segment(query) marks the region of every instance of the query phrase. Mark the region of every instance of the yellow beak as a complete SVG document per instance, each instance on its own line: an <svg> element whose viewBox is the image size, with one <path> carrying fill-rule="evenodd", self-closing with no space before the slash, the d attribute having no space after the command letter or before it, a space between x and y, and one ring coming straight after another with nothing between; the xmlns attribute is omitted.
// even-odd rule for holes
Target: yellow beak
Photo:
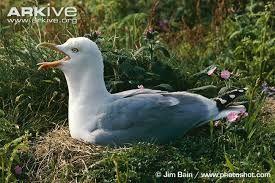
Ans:
<svg viewBox="0 0 275 183"><path fill-rule="evenodd" d="M36 48L41 47L46 47L56 51L63 54L64 55L66 55L66 57L60 60L50 62L46 62L38 63L37 65L39 66L38 70L45 69L55 68L61 65L62 62L68 60L70 58L66 53L59 49L58 49L56 44L49 43L43 42L45 43L41 43L36 46Z"/></svg>

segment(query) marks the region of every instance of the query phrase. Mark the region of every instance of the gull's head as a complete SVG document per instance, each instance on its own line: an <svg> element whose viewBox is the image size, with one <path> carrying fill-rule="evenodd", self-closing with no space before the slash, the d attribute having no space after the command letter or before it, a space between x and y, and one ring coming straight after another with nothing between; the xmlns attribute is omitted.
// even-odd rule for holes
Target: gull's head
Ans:
<svg viewBox="0 0 275 183"><path fill-rule="evenodd" d="M46 47L54 50L64 55L64 58L56 61L39 63L38 65L40 65L39 69L58 68L60 68L66 75L66 73L75 72L84 72L87 70L93 71L91 70L103 71L103 61L101 53L96 43L85 37L78 37L76 38L71 38L67 40L64 44L58 45L50 43L41 43L36 47Z"/></svg>

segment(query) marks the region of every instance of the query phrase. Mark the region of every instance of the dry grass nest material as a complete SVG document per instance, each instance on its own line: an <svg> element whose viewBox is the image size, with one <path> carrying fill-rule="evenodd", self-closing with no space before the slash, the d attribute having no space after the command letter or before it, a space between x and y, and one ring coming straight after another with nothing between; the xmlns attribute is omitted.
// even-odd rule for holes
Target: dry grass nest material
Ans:
<svg viewBox="0 0 275 183"><path fill-rule="evenodd" d="M88 171L88 169L94 166L101 160L102 156L109 148L106 147L88 144L75 140L70 137L69 131L67 127L57 127L56 129L50 132L46 135L42 137L32 145L31 149L34 157L31 158L27 164L27 168L32 172L30 176L34 179L32 182L37 181L47 182L47 179L52 181L53 179L57 182L61 181L60 177L64 176L68 176L72 178L78 174L82 174Z"/></svg>
<svg viewBox="0 0 275 183"><path fill-rule="evenodd" d="M275 99L274 97L270 97L266 99L265 104L263 108L263 114L264 120L262 121L271 121L275 120Z"/></svg>

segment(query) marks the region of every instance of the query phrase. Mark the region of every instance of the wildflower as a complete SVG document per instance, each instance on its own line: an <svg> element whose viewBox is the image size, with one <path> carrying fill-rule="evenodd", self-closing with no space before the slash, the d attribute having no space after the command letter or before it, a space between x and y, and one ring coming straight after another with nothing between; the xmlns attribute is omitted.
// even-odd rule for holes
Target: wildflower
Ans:
<svg viewBox="0 0 275 183"><path fill-rule="evenodd" d="M207 73L208 76L212 76L216 70L217 68L218 67L214 67L210 69Z"/></svg>
<svg viewBox="0 0 275 183"><path fill-rule="evenodd" d="M101 34L101 32L97 30L97 31L94 32L95 35L99 37Z"/></svg>
<svg viewBox="0 0 275 183"><path fill-rule="evenodd" d="M101 34L101 32L97 30L97 31L92 32L91 36L92 38L92 40L98 40L96 39L100 38Z"/></svg>
<svg viewBox="0 0 275 183"><path fill-rule="evenodd" d="M238 119L239 118L238 113L234 112L230 112L227 116L227 121L230 122L236 122Z"/></svg>
<svg viewBox="0 0 275 183"><path fill-rule="evenodd" d="M222 78L226 80L230 78L231 74L228 70L223 70L220 75L221 77Z"/></svg>
<svg viewBox="0 0 275 183"><path fill-rule="evenodd" d="M84 37L86 37L91 40L97 40L99 37L100 39L101 33L100 31L94 31L88 34L85 34Z"/></svg>
<svg viewBox="0 0 275 183"><path fill-rule="evenodd" d="M158 22L158 26L161 31L165 32L169 31L169 24L167 20L159 20Z"/></svg>
<svg viewBox="0 0 275 183"><path fill-rule="evenodd" d="M17 175L21 175L22 173L22 167L21 167L18 165L16 165L14 169L15 171L16 176Z"/></svg>
<svg viewBox="0 0 275 183"><path fill-rule="evenodd" d="M144 89L144 86L142 85L138 85L139 90L140 89Z"/></svg>
<svg viewBox="0 0 275 183"><path fill-rule="evenodd" d="M248 115L248 113L247 113L245 108L243 108L239 113L235 112L230 112L227 116L227 121L230 122L235 122L241 119L242 118L247 117Z"/></svg>

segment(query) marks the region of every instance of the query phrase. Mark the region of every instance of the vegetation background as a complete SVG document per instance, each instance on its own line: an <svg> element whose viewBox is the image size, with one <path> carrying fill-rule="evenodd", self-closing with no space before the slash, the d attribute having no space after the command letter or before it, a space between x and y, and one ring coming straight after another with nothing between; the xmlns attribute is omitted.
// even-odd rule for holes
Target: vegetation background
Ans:
<svg viewBox="0 0 275 183"><path fill-rule="evenodd" d="M140 0L103 0L81 1L71 0L66 1L38 0L19 1L15 0L1 0L0 5L1 10L0 23L0 128L0 182L156 182L275 182L275 148L274 87L275 83L274 70L275 60L274 34L275 3L271 0L162 0L158 1ZM241 99L247 106L248 116L235 123L223 121L207 125L190 133L173 143L161 146L153 143L141 143L118 148L94 146L81 143L70 139L67 127L67 104L68 94L65 80L61 72L57 70L45 72L37 71L36 63L46 60L53 60L59 57L56 53L46 50L35 49L37 43L46 42L62 43L71 37L83 36L85 35L97 42L104 56L105 68L105 79L108 88L112 93L135 88L139 85L149 88L176 91L189 90L212 98L234 88L249 87L245 97ZM11 7L22 7L25 6L46 6L61 7L74 6L78 9L77 24L67 23L24 23L14 24L7 21L7 13ZM185 172L199 173L218 172L252 172L271 173L269 178L212 178L194 177L166 179L154 176L156 171ZM226 80L221 78L219 73L224 70L228 70L232 73L230 78ZM216 68L215 73L209 75L209 70Z"/></svg>

